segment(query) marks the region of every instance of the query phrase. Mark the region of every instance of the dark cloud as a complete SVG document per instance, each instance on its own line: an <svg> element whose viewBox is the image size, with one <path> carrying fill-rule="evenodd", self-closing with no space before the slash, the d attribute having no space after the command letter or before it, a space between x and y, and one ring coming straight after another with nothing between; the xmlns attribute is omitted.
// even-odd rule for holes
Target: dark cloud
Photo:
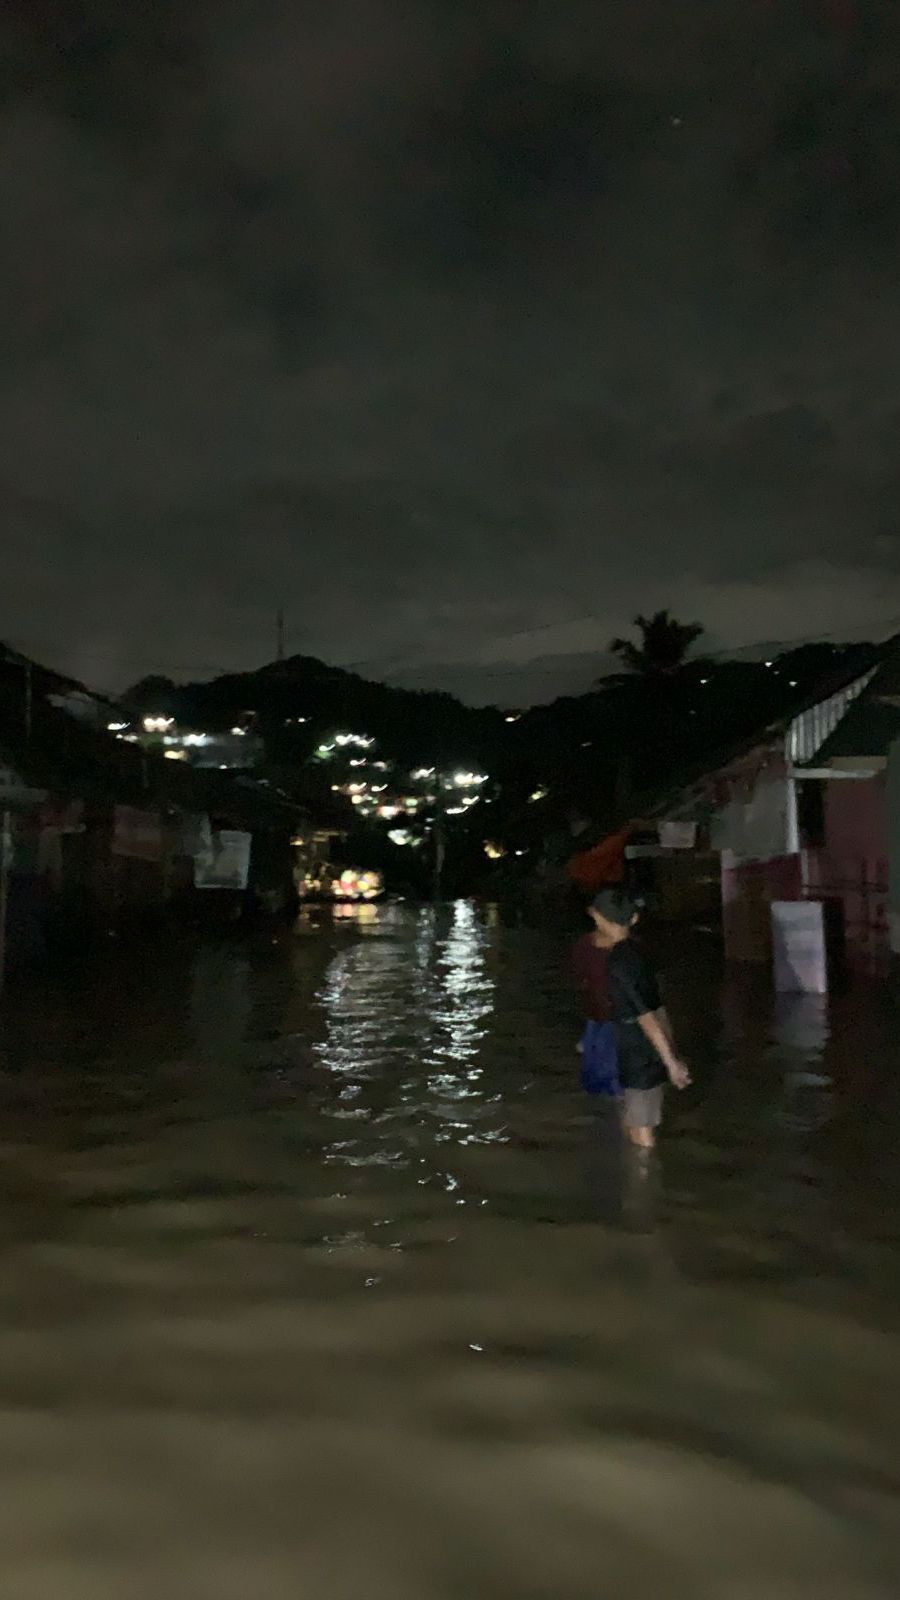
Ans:
<svg viewBox="0 0 900 1600"><path fill-rule="evenodd" d="M6 561L0 632L110 685L152 669L250 665L271 650L276 607L286 605L292 647L506 699L590 678L592 657L636 610L667 603L704 619L722 644L785 636L789 612L800 630L877 628L900 608L897 547L900 158L896 152L898 20L886 5L698 0L688 11L663 0L563 0L556 6L490 0L477 9L428 0L400 9L383 0L145 3L8 6L0 23L0 286L8 312L0 339L0 485Z"/></svg>

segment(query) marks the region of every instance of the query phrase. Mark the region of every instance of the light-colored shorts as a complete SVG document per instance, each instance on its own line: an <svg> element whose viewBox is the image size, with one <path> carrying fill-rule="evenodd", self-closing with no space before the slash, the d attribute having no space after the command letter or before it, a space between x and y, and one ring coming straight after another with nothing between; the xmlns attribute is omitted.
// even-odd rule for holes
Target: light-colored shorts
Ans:
<svg viewBox="0 0 900 1600"><path fill-rule="evenodd" d="M625 1126L632 1128L643 1127L656 1128L661 1124L663 1107L664 1085L645 1090L625 1088L622 1092L622 1103L623 1119Z"/></svg>

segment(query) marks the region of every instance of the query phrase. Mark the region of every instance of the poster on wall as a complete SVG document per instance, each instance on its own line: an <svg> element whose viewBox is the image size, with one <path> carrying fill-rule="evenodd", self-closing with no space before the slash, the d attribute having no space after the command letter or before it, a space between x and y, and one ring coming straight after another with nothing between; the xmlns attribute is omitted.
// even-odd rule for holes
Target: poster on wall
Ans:
<svg viewBox="0 0 900 1600"><path fill-rule="evenodd" d="M209 848L201 851L194 858L194 886L199 889L226 889L242 892L247 889L252 837L249 833L232 830L224 830L210 833Z"/></svg>
<svg viewBox="0 0 900 1600"><path fill-rule="evenodd" d="M154 863L161 862L163 855L163 834L159 815L129 807L116 805L115 809L112 848L113 855Z"/></svg>

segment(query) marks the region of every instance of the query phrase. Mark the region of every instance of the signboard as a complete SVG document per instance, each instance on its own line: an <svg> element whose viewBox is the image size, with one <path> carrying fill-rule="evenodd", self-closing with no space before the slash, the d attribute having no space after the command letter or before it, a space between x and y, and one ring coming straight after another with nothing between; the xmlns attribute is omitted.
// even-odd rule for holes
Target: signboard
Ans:
<svg viewBox="0 0 900 1600"><path fill-rule="evenodd" d="M828 985L827 971L825 909L822 903L813 901L776 901L771 904L775 987L779 993L803 993L826 994Z"/></svg>
<svg viewBox="0 0 900 1600"><path fill-rule="evenodd" d="M208 847L198 852L194 859L194 886L199 889L228 889L241 892L247 889L252 837L250 833L230 830L210 833Z"/></svg>
<svg viewBox="0 0 900 1600"><path fill-rule="evenodd" d="M669 820L659 824L659 843L663 848L668 849L692 850L696 847L697 825L695 821L683 821Z"/></svg>
<svg viewBox="0 0 900 1600"><path fill-rule="evenodd" d="M115 806L112 851L114 855L156 863L161 862L163 854L163 836L159 814L146 812L125 806Z"/></svg>

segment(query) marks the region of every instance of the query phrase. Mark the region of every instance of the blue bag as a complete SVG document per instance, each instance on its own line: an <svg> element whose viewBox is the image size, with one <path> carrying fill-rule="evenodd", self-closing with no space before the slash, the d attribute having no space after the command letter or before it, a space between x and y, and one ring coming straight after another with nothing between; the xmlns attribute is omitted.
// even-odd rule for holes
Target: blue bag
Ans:
<svg viewBox="0 0 900 1600"><path fill-rule="evenodd" d="M616 1031L613 1024L588 1020L582 1038L581 1051L582 1057L581 1080L583 1088L588 1094L617 1097L621 1092L618 1068L618 1045Z"/></svg>

